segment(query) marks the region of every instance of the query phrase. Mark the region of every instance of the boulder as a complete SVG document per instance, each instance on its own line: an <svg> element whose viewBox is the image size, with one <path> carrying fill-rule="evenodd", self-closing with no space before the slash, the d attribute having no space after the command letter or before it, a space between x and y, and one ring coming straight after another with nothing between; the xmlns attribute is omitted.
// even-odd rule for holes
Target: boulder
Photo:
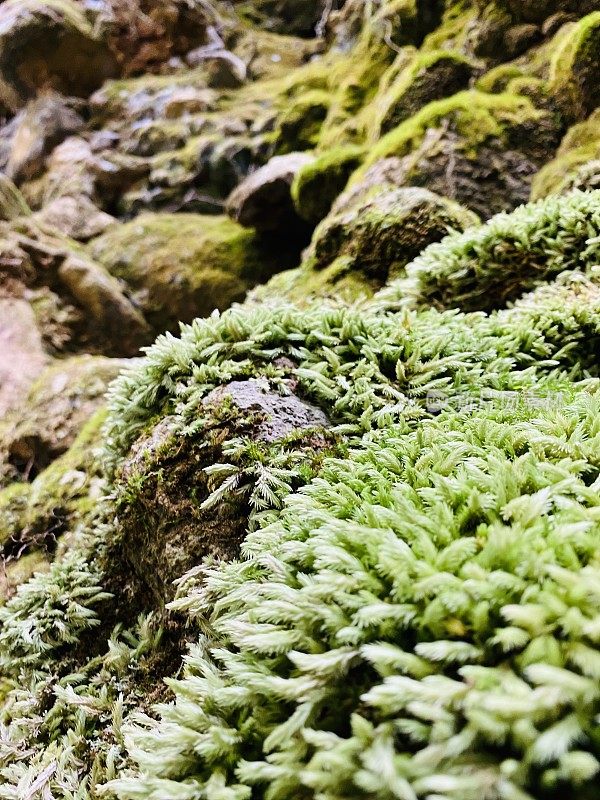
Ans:
<svg viewBox="0 0 600 800"><path fill-rule="evenodd" d="M209 315L215 309L223 310L236 301L242 300L249 288L266 279L289 261L289 256L279 251L275 259L267 246L263 246L254 232L246 230L226 217L194 214L152 214L146 213L125 224L113 227L90 244L91 256L104 265L112 275L124 281L131 290L146 318L156 333L178 329L179 322L190 322L194 317Z"/></svg>
<svg viewBox="0 0 600 800"><path fill-rule="evenodd" d="M69 136L81 130L84 124L83 120L74 108L72 103L54 92L44 94L28 103L23 110L18 113L11 126L12 135L5 165L6 174L17 183L36 177L43 170L46 158L53 148Z"/></svg>
<svg viewBox="0 0 600 800"><path fill-rule="evenodd" d="M103 403L107 385L120 371L126 363L124 360L84 355L56 361L45 368L31 385L22 403L3 418L0 433L0 473L16 476L25 481L31 481L54 460L70 448L83 426Z"/></svg>
<svg viewBox="0 0 600 800"><path fill-rule="evenodd" d="M377 135L385 134L413 115L429 102L446 97L466 88L475 73L475 66L461 54L450 51L432 51L416 55L392 82L373 102L375 114L375 131Z"/></svg>
<svg viewBox="0 0 600 800"><path fill-rule="evenodd" d="M58 269L58 279L89 317L92 326L96 326L108 340L114 342L116 350L123 353L132 354L150 338L149 328L142 314L124 294L121 284L102 267L83 255L74 253L67 256Z"/></svg>
<svg viewBox="0 0 600 800"><path fill-rule="evenodd" d="M120 576L117 586L120 597L143 604L144 608L162 608L174 595L174 581L206 558L231 559L239 553L239 548L248 531L250 510L249 495L263 464L268 465L285 440L287 455L301 458L308 465L319 460L334 440L328 431L329 422L323 411L297 396L293 381L285 381L277 388L264 379L233 380L207 394L198 413L203 420L199 435L181 436L176 416L166 416L135 441L120 467L115 483L119 504L118 527L121 531L108 554L109 572ZM239 482L233 481L230 494L223 491L222 479L213 477L216 467L233 457L224 452L226 444L241 437L261 451L260 461L240 459ZM210 501L213 494L220 502Z"/></svg>
<svg viewBox="0 0 600 800"><path fill-rule="evenodd" d="M0 419L4 418L9 409L23 404L29 388L35 379L47 364L49 359L44 349L41 335L32 309L29 303L21 298L0 297Z"/></svg>
<svg viewBox="0 0 600 800"><path fill-rule="evenodd" d="M304 153L291 153L286 155L273 157L268 163L251 174L233 191L227 202L227 211L234 220L243 226L262 231L285 230L285 227L298 220L291 194L291 188L295 177L302 168L313 162L314 156Z"/></svg>
<svg viewBox="0 0 600 800"><path fill-rule="evenodd" d="M81 5L73 0L38 0L32 3L19 0L5 0L0 6L0 101L14 112L20 108L42 88L52 88L64 94L85 97L102 84L104 80L117 74L117 62L106 41L102 39L86 16Z"/></svg>
<svg viewBox="0 0 600 800"><path fill-rule="evenodd" d="M485 219L502 211L511 210L528 200L534 175L554 152L559 143L563 128L563 121L541 99L539 105L524 94L512 93L510 87L499 95L475 90L463 91L442 100L431 102L410 118L381 138L369 151L361 176L383 159L395 158L395 184L401 186L422 186L461 203Z"/></svg>
<svg viewBox="0 0 600 800"><path fill-rule="evenodd" d="M58 232L75 240L85 242L105 232L109 227L117 222L115 218L97 208L89 198L84 195L58 197L52 200L33 216L36 223L51 230Z"/></svg>
<svg viewBox="0 0 600 800"><path fill-rule="evenodd" d="M317 228L307 255L305 265L314 271L329 268L336 262L346 270L361 272L367 281L379 287L402 273L404 266L414 259L425 247L454 230L462 230L478 221L477 216L452 201L423 188L393 188L384 186L374 190L370 188L361 193L355 190L347 195L342 195L334 205L332 211Z"/></svg>

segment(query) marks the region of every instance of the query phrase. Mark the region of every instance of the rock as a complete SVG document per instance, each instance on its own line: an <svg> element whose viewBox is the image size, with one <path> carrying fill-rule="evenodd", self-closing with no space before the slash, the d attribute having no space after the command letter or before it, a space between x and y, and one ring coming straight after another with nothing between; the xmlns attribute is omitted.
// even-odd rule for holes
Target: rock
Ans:
<svg viewBox="0 0 600 800"><path fill-rule="evenodd" d="M501 0L515 20L530 23L540 23L547 19L559 14L576 13L580 15L585 15L597 9L597 0Z"/></svg>
<svg viewBox="0 0 600 800"><path fill-rule="evenodd" d="M65 259L58 269L59 280L88 315L104 336L114 343L114 351L126 355L133 355L150 337L150 332L142 314L124 294L118 281L114 278L101 266L82 256L72 254Z"/></svg>
<svg viewBox="0 0 600 800"><path fill-rule="evenodd" d="M549 37L554 35L563 25L576 20L575 14L571 14L561 11L559 11L547 18L544 22L541 29L544 37Z"/></svg>
<svg viewBox="0 0 600 800"><path fill-rule="evenodd" d="M291 187L295 177L300 169L313 162L314 156L303 153L291 153L286 155L273 157L265 166L260 168L250 175L233 191L227 202L227 213L241 225L261 231L284 230L286 226L295 221L297 217L291 196Z"/></svg>
<svg viewBox="0 0 600 800"><path fill-rule="evenodd" d="M107 44L95 31L80 5L72 0L38 0L34 3L26 3L21 0L5 0L0 6L0 101L13 111L17 110L41 88L52 88L66 95L86 97L104 81L117 73L117 63Z"/></svg>
<svg viewBox="0 0 600 800"><path fill-rule="evenodd" d="M101 234L117 222L115 218L97 208L88 197L84 195L60 197L52 200L33 216L35 222L52 230L63 234L75 240L85 242Z"/></svg>
<svg viewBox="0 0 600 800"><path fill-rule="evenodd" d="M563 194L576 188L583 189L596 189L598 181L598 167L600 156L600 110L596 109L584 122L573 125L565 135L553 159L543 166L533 180L531 195L531 199L536 200L552 194Z"/></svg>
<svg viewBox="0 0 600 800"><path fill-rule="evenodd" d="M118 590L120 596L149 608L163 609L174 593L173 581L206 558L229 559L236 555L248 529L248 491L256 479L252 472L253 463L240 463L240 477L247 488L245 492L233 492L214 505L206 501L216 488L209 469L227 459L222 448L228 441L242 437L263 450L264 462L284 439L288 453L302 455L307 464L319 459L333 442L327 417L321 410L299 398L287 381L287 387L277 390L264 379L235 380L208 393L199 412L205 418L200 433L192 436L181 436L176 417L166 416L135 442L121 465L116 482L116 493L121 498L118 525L121 532L108 555L109 572L119 576Z"/></svg>
<svg viewBox="0 0 600 800"><path fill-rule="evenodd" d="M600 11L596 11L579 20L569 28L567 34L563 36L561 30L557 35L556 47L552 53L550 89L560 104L564 113L572 121L585 119L600 103L600 90L597 79L598 72L600 68Z"/></svg>
<svg viewBox="0 0 600 800"><path fill-rule="evenodd" d="M316 89L301 94L294 102L289 104L278 117L278 124L274 139L274 149L276 154L292 154L296 151L312 150L318 143L322 127L330 109L331 101L331 96L329 92Z"/></svg>
<svg viewBox="0 0 600 800"><path fill-rule="evenodd" d="M523 23L509 28L504 35L504 51L509 58L517 58L533 46L540 41L542 35L539 26L529 23Z"/></svg>
<svg viewBox="0 0 600 800"><path fill-rule="evenodd" d="M316 27L323 14L326 7L326 0L234 0L233 4L239 14L260 23L261 27L277 33L305 36L314 36Z"/></svg>
<svg viewBox="0 0 600 800"><path fill-rule="evenodd" d="M337 261L347 271L357 271L363 274L366 281L379 288L389 280L401 275L404 267L432 242L439 240L452 230L462 230L478 221L476 216L452 201L421 188L383 188L377 192L367 188L362 194L356 190L348 196L342 195L334 205L332 211L317 228L307 254L306 265L313 270L329 269Z"/></svg>
<svg viewBox="0 0 600 800"><path fill-rule="evenodd" d="M451 95L467 87L475 72L474 65L461 54L448 51L434 51L415 56L407 67L403 69L397 77L373 103L376 120L375 129L378 135L385 134L413 115L429 102Z"/></svg>
<svg viewBox="0 0 600 800"><path fill-rule="evenodd" d="M207 94L206 90L197 88L193 86L183 86L179 88L175 87L162 101L162 114L165 119L177 119L185 115L201 113L209 109L211 102L212 94Z"/></svg>
<svg viewBox="0 0 600 800"><path fill-rule="evenodd" d="M84 355L57 361L45 368L30 386L25 401L3 418L0 434L0 470L11 470L13 474L26 481L32 480L54 460L69 449L84 424L103 403L107 385L120 371L126 363L122 360Z"/></svg>
<svg viewBox="0 0 600 800"><path fill-rule="evenodd" d="M84 0L95 18L97 26L101 25L111 49L118 61L120 73L125 76L162 70L169 61L174 60L207 41L207 31L210 24L215 22L216 14L209 3L180 0L98 0Z"/></svg>
<svg viewBox="0 0 600 800"><path fill-rule="evenodd" d="M0 297L0 421L12 407L21 406L32 383L48 362L48 356L45 351L32 308L26 300L18 298Z"/></svg>
<svg viewBox="0 0 600 800"><path fill-rule="evenodd" d="M335 200L345 187L351 174L360 166L364 157L364 148L356 145L348 145L329 149L299 169L294 179L291 192L294 205L300 217L313 225L318 223L326 216Z"/></svg>
<svg viewBox="0 0 600 800"><path fill-rule="evenodd" d="M6 568L5 581L0 571L0 596L9 596L16 586L25 581L36 571L47 568L53 558L61 556L73 543L81 526L91 523L101 507L104 490L97 452L102 442L102 425L107 415L102 407L87 421L69 449L28 482L15 482L0 491L0 557Z"/></svg>
<svg viewBox="0 0 600 800"><path fill-rule="evenodd" d="M551 109L537 107L529 97L508 92L496 95L474 90L469 90L429 104L377 142L369 151L363 170L368 170L381 159L397 158L395 183L401 186L422 186L461 203L485 219L501 211L511 210L528 200L533 176L555 151L562 132L562 121Z"/></svg>
<svg viewBox="0 0 600 800"><path fill-rule="evenodd" d="M299 268L275 275L266 286L255 289L247 302L263 304L282 299L296 303L314 302L315 298L331 298L350 302L370 296L389 281L404 274L404 267L432 242L438 241L453 230L461 230L478 222L478 216L450 200L420 188L399 188L385 182L377 183L373 180L349 189L338 198L329 214L315 230L312 241ZM394 165L388 165L388 176Z"/></svg>
<svg viewBox="0 0 600 800"><path fill-rule="evenodd" d="M83 127L84 123L69 101L54 93L47 93L31 101L16 117L13 123L13 133L5 169L8 176L17 183L36 177L43 169L46 157L56 145L60 144L67 136L77 132Z"/></svg>
<svg viewBox="0 0 600 800"><path fill-rule="evenodd" d="M249 288L273 274L290 257L280 250L275 262L268 249L264 249L253 232L244 229L226 217L206 216L191 214L142 214L133 221L112 228L91 243L90 250L92 257L104 265L112 275L124 281L135 294L136 300L154 331L177 330L180 321L189 322L195 317L208 315L216 308L223 310L236 301L242 300Z"/></svg>

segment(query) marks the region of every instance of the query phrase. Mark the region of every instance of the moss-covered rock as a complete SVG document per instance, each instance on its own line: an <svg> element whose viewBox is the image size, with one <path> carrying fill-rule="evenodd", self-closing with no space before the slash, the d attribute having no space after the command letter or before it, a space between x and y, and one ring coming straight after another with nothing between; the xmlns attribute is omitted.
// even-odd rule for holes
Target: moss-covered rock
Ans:
<svg viewBox="0 0 600 800"><path fill-rule="evenodd" d="M386 301L423 307L458 308L469 310L489 310L502 307L535 287L565 271L572 270L594 273L598 263L600 247L600 192L576 192L562 197L554 196L519 208L509 214L499 214L483 225L459 234L450 235L440 242L432 245L407 267L407 278L390 285L379 294Z"/></svg>
<svg viewBox="0 0 600 800"><path fill-rule="evenodd" d="M375 132L379 135L385 134L412 116L428 103L454 94L467 87L471 78L474 74L474 65L459 53L448 51L428 51L416 56L410 65L404 69L382 95L373 101L376 115Z"/></svg>
<svg viewBox="0 0 600 800"><path fill-rule="evenodd" d="M322 125L327 116L331 101L330 93L324 91L314 90L302 94L295 103L281 113L278 119L278 126L274 136L274 148L276 153L280 154L313 149L318 143Z"/></svg>
<svg viewBox="0 0 600 800"><path fill-rule="evenodd" d="M81 5L73 0L34 0L28 3L17 0L6 0L0 7L0 101L13 110L17 109L40 88L53 88L71 95L86 96L106 79L117 74L117 62L106 41L101 38L87 17Z"/></svg>
<svg viewBox="0 0 600 800"><path fill-rule="evenodd" d="M566 33L559 36L556 51L552 57L550 80L551 89L570 115L576 119L584 119L600 102L600 92L598 88L597 75L600 68L600 11L595 11L572 25Z"/></svg>
<svg viewBox="0 0 600 800"><path fill-rule="evenodd" d="M24 402L5 415L0 425L0 475L15 474L26 480L32 480L54 460L69 449L84 424L102 404L108 383L115 377L127 362L123 360L84 355L54 362L43 371L31 386Z"/></svg>
<svg viewBox="0 0 600 800"><path fill-rule="evenodd" d="M365 148L357 145L343 145L336 148L328 149L300 169L294 179L291 190L293 202L299 215L309 223L316 224L326 216L335 200L345 187L351 174L359 167L365 157Z"/></svg>
<svg viewBox="0 0 600 800"><path fill-rule="evenodd" d="M600 172L597 161L600 157L600 111L596 110L585 121L572 126L563 139L554 158L542 167L532 184L532 199L538 199L553 194L560 194L576 188L583 189L592 189L599 188L594 183L595 178Z"/></svg>
<svg viewBox="0 0 600 800"><path fill-rule="evenodd" d="M66 452L37 474L31 482L15 482L0 491L0 558L7 571L7 584L0 588L0 596L10 594L16 585L30 577L33 572L46 567L52 559L60 542L65 548L67 544L65 537L79 528L83 529L99 507L103 491L102 475L97 456L101 440L101 429L107 413L101 408L87 420Z"/></svg>
<svg viewBox="0 0 600 800"><path fill-rule="evenodd" d="M533 175L555 149L560 139L562 125L554 112L535 105L529 97L510 93L490 94L474 90L459 93L448 98L430 103L381 139L372 147L364 165L353 180L357 181L364 177L365 172L380 159L392 156L401 159L397 178L399 185L415 185L424 186L458 201L484 217L515 207L528 200Z"/></svg>
<svg viewBox="0 0 600 800"><path fill-rule="evenodd" d="M268 245L263 246L255 233L242 227L226 217L214 217L189 214L145 214L128 223L113 228L91 243L91 253L116 277L124 281L134 293L145 317L155 331L176 330L180 321L190 321L197 316L207 316L216 308L221 310L242 299L249 288L271 276L279 268L285 268L285 255L281 255L281 263L275 259Z"/></svg>
<svg viewBox="0 0 600 800"><path fill-rule="evenodd" d="M349 300L370 295L390 280L402 275L405 266L432 242L437 241L453 230L461 230L478 222L477 216L450 200L438 196L424 189L383 186L369 187L364 192L350 192L339 197L330 214L317 227L301 268L274 277L264 289L259 289L254 295L255 299L281 296L304 303L308 298L332 296Z"/></svg>
<svg viewBox="0 0 600 800"><path fill-rule="evenodd" d="M118 581L118 593L144 608L162 608L174 595L173 581L206 559L229 560L237 555L250 525L249 518L283 489L283 469L302 466L305 479L334 445L335 440L328 432L329 423L322 411L297 397L292 390L294 383L285 380L277 386L251 378L227 383L207 394L199 410L193 433L182 430L182 419L176 415L167 415L135 441L117 472L114 485L118 516L117 526L106 556L106 568L110 581ZM257 508L252 498L261 498Z"/></svg>

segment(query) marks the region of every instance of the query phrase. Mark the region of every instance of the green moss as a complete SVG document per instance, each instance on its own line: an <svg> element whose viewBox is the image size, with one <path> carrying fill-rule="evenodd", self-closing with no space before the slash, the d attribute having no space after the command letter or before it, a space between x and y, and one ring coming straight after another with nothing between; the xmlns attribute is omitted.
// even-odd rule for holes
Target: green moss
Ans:
<svg viewBox="0 0 600 800"><path fill-rule="evenodd" d="M579 172L590 162L600 158L600 111L596 110L587 120L571 127L565 136L553 160L543 166L539 173L535 176L532 187L532 199L536 200L552 194L559 194L573 187L576 183Z"/></svg>
<svg viewBox="0 0 600 800"><path fill-rule="evenodd" d="M550 89L561 102L571 117L580 119L590 113L600 102L600 91L598 87L597 75L600 68L600 10L588 15L573 25L566 34L562 34L552 58L549 77Z"/></svg>
<svg viewBox="0 0 600 800"><path fill-rule="evenodd" d="M431 102L420 111L384 136L371 150L368 158L365 163L365 169L379 159L390 156L403 156L415 149L423 139L428 129L439 126L444 120L450 121L458 134L464 138L464 148L470 151L490 138L501 137L506 126L517 126L524 121L543 117L544 113L535 109L529 99L506 93L494 95L473 90L464 91L447 98Z"/></svg>
<svg viewBox="0 0 600 800"><path fill-rule="evenodd" d="M468 33L477 17L477 10L471 0L459 0L445 4L442 19L435 29L426 36L421 47L422 52L446 50L465 51Z"/></svg>
<svg viewBox="0 0 600 800"><path fill-rule="evenodd" d="M278 126L274 138L274 149L277 154L283 154L315 148L318 141L322 125L328 113L331 100L328 92L317 90L312 90L301 95L278 116Z"/></svg>
<svg viewBox="0 0 600 800"><path fill-rule="evenodd" d="M460 308L468 310L488 310L501 307L542 283L567 270L593 271L598 263L600 248L600 191L590 192L574 192L564 197L553 197L523 206L508 214L499 214L482 226L452 235L429 247L406 268L407 278L389 286L381 294L382 298L420 307Z"/></svg>
<svg viewBox="0 0 600 800"><path fill-rule="evenodd" d="M0 541L3 545L5 553L22 552L33 549L53 548L56 539L69 530L74 523L81 524L92 514L99 499L101 481L99 467L96 460L96 449L101 441L101 429L107 413L102 408L87 422L69 449L38 474L31 483L15 483L0 491Z"/></svg>
<svg viewBox="0 0 600 800"><path fill-rule="evenodd" d="M344 188L350 176L358 167L363 160L365 151L362 147L354 145L344 145L326 150L311 163L302 168L297 174L292 186L292 197L295 206L300 216L307 221L314 223L318 222L326 216L334 200Z"/></svg>
<svg viewBox="0 0 600 800"><path fill-rule="evenodd" d="M480 77L475 84L475 88L480 91L488 93L501 93L506 91L509 82L524 75L523 69L515 64L511 63L507 64L501 64L493 68Z"/></svg>
<svg viewBox="0 0 600 800"><path fill-rule="evenodd" d="M112 274L126 282L133 290L138 292L145 316L157 331L177 328L179 321L189 321L195 317L208 315L216 308L222 309L243 298L248 288L273 274L278 265L261 246L254 232L243 228L228 218L187 214L144 214L132 221L113 228L93 242L92 253Z"/></svg>
<svg viewBox="0 0 600 800"><path fill-rule="evenodd" d="M430 102L454 94L467 86L473 73L473 64L459 53L450 51L427 51L417 55L409 66L405 68L387 90L373 101L375 118L372 130L374 139L395 128Z"/></svg>

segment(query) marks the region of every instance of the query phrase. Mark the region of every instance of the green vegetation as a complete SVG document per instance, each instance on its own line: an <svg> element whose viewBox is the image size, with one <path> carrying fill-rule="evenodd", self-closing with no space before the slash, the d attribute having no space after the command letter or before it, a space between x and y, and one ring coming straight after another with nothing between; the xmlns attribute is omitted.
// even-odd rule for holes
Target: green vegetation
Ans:
<svg viewBox="0 0 600 800"><path fill-rule="evenodd" d="M447 237L442 242L433 244L406 268L407 278L394 283L380 294L387 301L419 306L445 308L457 307L470 310L488 310L500 307L567 269L590 270L597 266L600 252L600 192L591 192L575 192L564 197L553 197L524 206L509 214L499 214L481 227Z"/></svg>

